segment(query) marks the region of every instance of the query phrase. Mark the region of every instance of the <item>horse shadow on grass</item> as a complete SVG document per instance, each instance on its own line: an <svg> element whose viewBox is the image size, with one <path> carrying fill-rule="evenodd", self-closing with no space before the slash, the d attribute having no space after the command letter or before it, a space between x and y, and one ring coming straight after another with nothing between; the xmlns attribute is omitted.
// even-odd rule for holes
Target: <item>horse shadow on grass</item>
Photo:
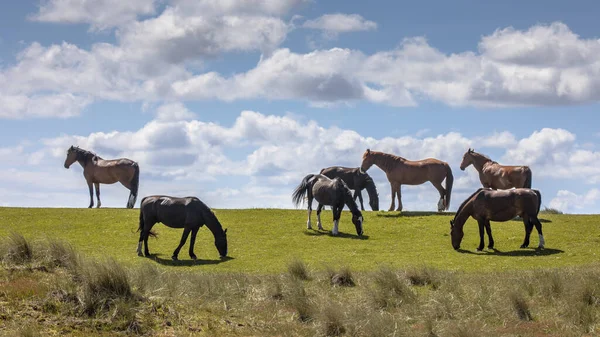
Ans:
<svg viewBox="0 0 600 337"><path fill-rule="evenodd" d="M231 257L226 257L222 259L206 260L208 259L201 259L191 260L193 259L177 260L175 261L170 258L165 258L159 257L163 254L151 254L147 258L156 262L159 264L167 266L184 266L186 267L204 265L214 265L229 261L235 259Z"/></svg>
<svg viewBox="0 0 600 337"><path fill-rule="evenodd" d="M358 240L368 240L370 236L366 235L358 236L354 234L350 234L341 232L338 232L338 235L334 235L330 232L332 231L320 230L307 230L303 233L308 236L324 236L324 235L332 237L344 238Z"/></svg>
<svg viewBox="0 0 600 337"><path fill-rule="evenodd" d="M412 217L435 216L449 216L454 215L454 213L448 212L421 211L412 211L414 212L406 211L399 212L397 211L393 211L383 212L381 211L376 214L377 217L393 218L404 217Z"/></svg>
<svg viewBox="0 0 600 337"><path fill-rule="evenodd" d="M496 249L486 250L480 252L476 252L468 250L462 249L458 249L457 251L464 254L483 255L508 256L516 257L533 256L548 256L557 254L564 253L564 251L559 249L545 248L542 249L538 248L525 248L517 250L509 251L501 251Z"/></svg>

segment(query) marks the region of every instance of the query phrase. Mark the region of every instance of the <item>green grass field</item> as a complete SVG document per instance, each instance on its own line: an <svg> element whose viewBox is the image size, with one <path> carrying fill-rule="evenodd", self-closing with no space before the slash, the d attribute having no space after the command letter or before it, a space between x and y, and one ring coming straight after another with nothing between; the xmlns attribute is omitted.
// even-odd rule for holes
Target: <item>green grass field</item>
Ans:
<svg viewBox="0 0 600 337"><path fill-rule="evenodd" d="M449 233L449 221L454 214L378 212L365 212L365 235L362 240L357 237L348 212L344 211L340 225L340 235L334 238L329 233L306 229L306 211L270 209L214 210L223 225L228 229L229 255L232 259L222 262L218 258L211 233L205 227L199 232L195 252L199 259L196 263L189 259L186 244L179 255L180 261L174 263L169 259L183 232L158 223L154 228L159 235L158 239L150 238L149 247L158 265L179 266L183 270L201 270L219 272L279 273L285 271L287 263L296 258L305 261L311 268L324 270L327 266L347 266L357 271L373 270L382 265L398 268L413 266L428 266L439 269L473 271L497 271L583 265L600 260L600 215L541 214L546 242L546 250L519 249L524 236L523 224L519 220L491 224L497 251L475 251L479 241L476 221L471 219L465 226L465 236L461 247L467 252L456 252L451 247ZM139 235L137 231L139 210L115 209L68 209L0 208L0 238L12 232L20 233L29 240L40 240L45 238L60 239L70 243L79 251L90 257L111 257L127 265L137 265L148 260L137 256L135 252ZM331 211L324 211L322 217L324 229L332 230ZM534 229L531 239L531 247L537 247L538 237ZM316 228L316 215L313 211L313 228Z"/></svg>

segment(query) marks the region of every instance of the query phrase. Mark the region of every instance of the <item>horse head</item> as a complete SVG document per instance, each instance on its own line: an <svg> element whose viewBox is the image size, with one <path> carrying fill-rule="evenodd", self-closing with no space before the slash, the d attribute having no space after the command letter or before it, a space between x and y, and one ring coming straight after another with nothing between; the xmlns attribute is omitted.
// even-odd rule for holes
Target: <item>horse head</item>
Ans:
<svg viewBox="0 0 600 337"><path fill-rule="evenodd" d="M450 220L451 234L450 232L452 245L455 250L456 250L460 249L460 245L463 237L464 235L462 228L457 228L460 226L455 226L454 224L454 220Z"/></svg>
<svg viewBox="0 0 600 337"><path fill-rule="evenodd" d="M363 157L363 159L360 167L359 170L362 173L366 173L366 172L373 164L373 157L371 152L370 149L368 149L364 152Z"/></svg>
<svg viewBox="0 0 600 337"><path fill-rule="evenodd" d="M467 152L466 151L463 157L462 161L460 165L460 169L464 171L467 167L473 163L473 159L472 155L474 152L474 150L470 148L469 148Z"/></svg>
<svg viewBox="0 0 600 337"><path fill-rule="evenodd" d="M363 232L363 218L361 213L360 212L356 214L353 214L352 219L353 224L355 225L356 231L358 236L362 236Z"/></svg>
<svg viewBox="0 0 600 337"><path fill-rule="evenodd" d="M227 234L227 229L223 230L223 235L219 237L215 237L215 241L214 243L219 253L221 259L227 257L228 252L227 243L227 239L226 232Z"/></svg>
<svg viewBox="0 0 600 337"><path fill-rule="evenodd" d="M77 159L77 156L76 147L72 146L67 150L67 156L65 160L64 166L67 170Z"/></svg>

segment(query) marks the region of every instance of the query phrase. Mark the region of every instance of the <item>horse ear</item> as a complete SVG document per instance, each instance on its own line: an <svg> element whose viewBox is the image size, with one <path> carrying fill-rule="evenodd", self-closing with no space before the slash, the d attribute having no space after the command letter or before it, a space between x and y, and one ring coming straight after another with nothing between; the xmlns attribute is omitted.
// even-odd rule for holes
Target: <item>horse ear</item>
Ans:
<svg viewBox="0 0 600 337"><path fill-rule="evenodd" d="M366 151L366 155L370 155L370 149L367 149Z"/></svg>
<svg viewBox="0 0 600 337"><path fill-rule="evenodd" d="M227 227L224 231L225 235L227 232Z"/></svg>
<svg viewBox="0 0 600 337"><path fill-rule="evenodd" d="M471 153L475 151L471 148L469 148L468 152Z"/></svg>

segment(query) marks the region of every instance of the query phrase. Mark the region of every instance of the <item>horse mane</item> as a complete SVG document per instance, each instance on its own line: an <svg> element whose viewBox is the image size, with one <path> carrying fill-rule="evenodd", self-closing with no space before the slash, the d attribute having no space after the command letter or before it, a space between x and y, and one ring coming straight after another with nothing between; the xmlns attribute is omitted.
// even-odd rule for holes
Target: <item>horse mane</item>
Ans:
<svg viewBox="0 0 600 337"><path fill-rule="evenodd" d="M497 162L493 160L488 156L482 153L476 152L477 151L473 151L469 153L473 154L471 155L475 154L480 156L488 160L492 163L497 163Z"/></svg>
<svg viewBox="0 0 600 337"><path fill-rule="evenodd" d="M104 159L93 152L77 147L73 147L73 149L76 154L76 158L78 161L81 160L85 163L84 164L91 160L95 157L99 159Z"/></svg>
<svg viewBox="0 0 600 337"><path fill-rule="evenodd" d="M454 218L455 220L457 215L458 216L462 210L471 199L478 193L484 189L485 188L479 188L467 198L463 201L457 210L455 214L455 218Z"/></svg>
<svg viewBox="0 0 600 337"><path fill-rule="evenodd" d="M333 179L335 183L339 189L344 198L344 203L348 206L350 210L353 214L357 211L358 211L358 207L355 202L351 191L347 184L340 178L335 178Z"/></svg>
<svg viewBox="0 0 600 337"><path fill-rule="evenodd" d="M371 176L370 176L366 173L364 173L364 179L365 187L371 198L371 193L374 193L375 195L379 195L378 194L375 182L374 181Z"/></svg>
<svg viewBox="0 0 600 337"><path fill-rule="evenodd" d="M396 166L397 162L402 162L406 161L406 158L387 153L376 151L370 151L370 155L375 155L379 157L378 165L386 171L394 169Z"/></svg>

